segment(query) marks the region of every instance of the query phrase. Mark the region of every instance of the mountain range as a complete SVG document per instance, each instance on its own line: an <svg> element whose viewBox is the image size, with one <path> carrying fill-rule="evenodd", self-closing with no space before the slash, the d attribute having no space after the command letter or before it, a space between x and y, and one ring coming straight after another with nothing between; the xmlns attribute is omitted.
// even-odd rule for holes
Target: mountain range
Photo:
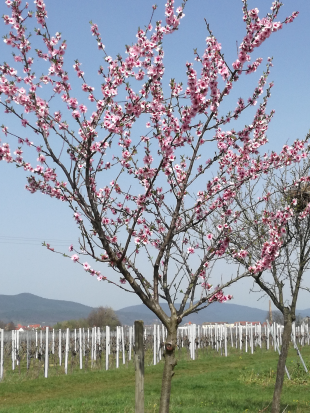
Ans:
<svg viewBox="0 0 310 413"><path fill-rule="evenodd" d="M0 295L0 320L7 322L12 321L16 324L18 323L26 325L35 323L43 325L52 325L62 321L82 318L86 318L94 308L76 302L43 298L29 293L23 293L15 295ZM251 307L228 303L221 304L216 302L197 313L194 313L184 319L182 323L190 322L198 324L205 322L226 322L231 323L237 321L258 321L262 322L266 320L267 311ZM143 320L146 325L149 325L159 321L155 315L145 306L143 304L126 307L115 312L123 325L132 325L135 320ZM303 317L310 316L310 308L296 312ZM162 307L168 313L168 305L163 302Z"/></svg>

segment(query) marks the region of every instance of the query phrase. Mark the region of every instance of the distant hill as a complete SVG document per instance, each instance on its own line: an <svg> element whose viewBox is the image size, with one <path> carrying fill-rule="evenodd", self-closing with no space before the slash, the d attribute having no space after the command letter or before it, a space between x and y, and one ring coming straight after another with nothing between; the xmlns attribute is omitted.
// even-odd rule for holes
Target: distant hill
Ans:
<svg viewBox="0 0 310 413"><path fill-rule="evenodd" d="M228 303L223 303L223 304L215 302L208 307L198 312L190 315L183 319L181 325L190 321L191 323L201 324L204 322L222 322L220 321L231 323L239 321L258 321L262 322L266 321L267 310L263 310L246 306ZM157 318L146 306L142 305L131 306L115 311L123 325L132 325L135 320L141 319L148 325L158 322ZM306 309L304 310L297 310L295 314L299 314L303 317L310 315L310 309ZM162 303L161 305L166 312L169 312L168 304Z"/></svg>
<svg viewBox="0 0 310 413"><path fill-rule="evenodd" d="M53 325L60 321L83 318L86 318L93 309L93 307L88 306L70 301L47 299L28 293L23 293L16 295L0 295L0 319L6 322L13 321L14 323L29 324L35 323L49 325ZM265 321L266 317L267 311L240 305L228 303L213 303L208 307L197 313L192 314L183 320L182 324L190 321L193 323L200 324L207 322L225 321L231 323L237 321ZM147 326L159 321L157 318L145 305L141 304L123 308L115 312L123 325L132 325L134 321L142 319ZM310 315L310 309L297 311L297 313L304 317ZM169 311L168 304L162 303L163 309L167 312Z"/></svg>
<svg viewBox="0 0 310 413"><path fill-rule="evenodd" d="M181 324L191 321L192 323L201 324L204 322L218 322L222 321L231 323L237 321L266 321L266 311L254 308L233 304L229 304L211 303L213 304L197 313L194 313L184 318ZM158 320L156 316L146 307L143 305L137 305L124 308L120 310L116 311L117 314L122 323L127 325L131 324L135 321L133 320L142 319L145 324L152 324ZM167 313L169 309L167 304L163 303L162 306Z"/></svg>
<svg viewBox="0 0 310 413"><path fill-rule="evenodd" d="M28 293L22 293L17 295L0 295L0 320L7 322L12 321L15 323L27 324L34 323L49 325L55 324L60 321L83 318L87 317L93 309L92 307L69 301L49 299L44 298Z"/></svg>

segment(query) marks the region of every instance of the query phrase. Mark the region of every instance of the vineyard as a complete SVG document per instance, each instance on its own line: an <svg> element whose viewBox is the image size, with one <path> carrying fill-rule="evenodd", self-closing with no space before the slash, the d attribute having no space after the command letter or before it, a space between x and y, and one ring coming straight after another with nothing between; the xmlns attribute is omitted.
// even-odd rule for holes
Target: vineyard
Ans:
<svg viewBox="0 0 310 413"><path fill-rule="evenodd" d="M120 364L126 364L131 363L134 350L134 327L119 327L112 331L109 326L104 329L94 327L90 329L61 330L29 331L23 332L15 331L7 332L1 329L0 350L0 379L5 380L7 375L17 374L26 378L46 377L67 374L71 374L78 370L109 370L115 368L119 368ZM223 356L228 356L235 349L253 354L257 348L278 352L282 343L283 326L275 323L271 324L267 323L262 324L244 323L245 325L230 326L222 324L212 324L200 326L194 324L178 328L178 351L185 351L190 359L194 360L200 351L207 353L212 350ZM165 327L161 325L145 326L144 333L145 362L146 366L158 364L162 358L166 333ZM293 326L292 343L300 358L300 362L307 373L307 369L298 347L309 346L310 340L308 325L304 323L297 327ZM288 369L286 375L290 378Z"/></svg>

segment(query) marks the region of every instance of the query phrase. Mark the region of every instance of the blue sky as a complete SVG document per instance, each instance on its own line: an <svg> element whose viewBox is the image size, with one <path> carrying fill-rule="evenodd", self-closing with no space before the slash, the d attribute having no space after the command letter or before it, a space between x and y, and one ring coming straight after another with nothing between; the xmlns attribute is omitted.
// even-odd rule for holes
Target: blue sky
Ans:
<svg viewBox="0 0 310 413"><path fill-rule="evenodd" d="M78 232L70 210L62 203L40 194L32 195L24 189L27 177L22 171L0 162L0 218L1 222L0 239L0 294L14 294L29 292L48 298L71 300L93 306L108 305L116 309L140 302L133 294L122 293L106 283L99 283L78 266L58 255L51 253L41 246L42 241L46 241L66 252L70 243L76 243ZM269 150L279 150L283 144L305 136L309 129L309 105L310 32L309 27L310 3L304 0L287 0L284 5L278 19L282 20L296 9L301 12L296 20L271 37L255 53L255 57L262 56L265 63L268 56L275 57L270 79L275 82L268 108L277 110L268 132ZM124 45L133 43L138 26L144 27L149 21L153 2L146 0L89 1L57 0L46 0L50 33L61 32L68 45L66 56L67 68L71 70L74 60L78 58L89 84L101 85L96 72L102 61L103 56L97 49L96 42L90 32L89 20L98 24L108 54L114 57L118 53L124 54ZM204 18L208 21L224 52L226 60L232 64L237 55L236 42L240 44L244 35L245 25L242 20L242 2L238 0L189 0L185 9L185 15L178 32L165 38L164 44L167 85L171 76L179 81L185 80L185 62L193 60L193 48L203 53L207 34ZM244 280L229 290L234 296L233 303L268 309L268 299L257 300L260 295L248 293L251 283ZM250 95L263 69L263 64L260 71L239 82L235 98L242 96L246 98ZM272 1L264 0L249 0L249 8L257 7L263 15L268 11ZM21 133L26 133L0 110L0 124L4 123ZM10 60L11 48L0 42L0 61ZM165 1L159 0L154 20L163 19ZM308 297L302 294L298 308L309 308ZM0 16L8 12L6 5L0 0ZM1 37L7 32L8 26L0 24ZM72 87L78 86L78 81L73 76ZM247 118L241 118L242 124L247 123ZM31 1L29 9L35 9ZM223 266L222 271L226 273L227 267ZM7 141L3 134L0 140Z"/></svg>

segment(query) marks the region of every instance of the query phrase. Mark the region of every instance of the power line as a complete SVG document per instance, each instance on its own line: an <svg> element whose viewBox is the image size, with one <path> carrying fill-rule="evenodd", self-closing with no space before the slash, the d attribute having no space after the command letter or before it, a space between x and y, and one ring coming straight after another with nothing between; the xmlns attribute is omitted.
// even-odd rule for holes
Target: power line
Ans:
<svg viewBox="0 0 310 413"><path fill-rule="evenodd" d="M73 240L67 239L52 238L44 237L37 238L35 237L26 237L8 236L0 236L0 240L12 240L31 241L38 241L42 242L47 239L52 242L70 242Z"/></svg>
<svg viewBox="0 0 310 413"><path fill-rule="evenodd" d="M71 240L67 239L49 238L45 237L40 238L36 237L31 237L9 236L2 236L4 235L0 236L0 244L15 245L30 245L35 246L40 245L44 242L52 244L55 246L67 246L71 244L72 242L72 238Z"/></svg>

